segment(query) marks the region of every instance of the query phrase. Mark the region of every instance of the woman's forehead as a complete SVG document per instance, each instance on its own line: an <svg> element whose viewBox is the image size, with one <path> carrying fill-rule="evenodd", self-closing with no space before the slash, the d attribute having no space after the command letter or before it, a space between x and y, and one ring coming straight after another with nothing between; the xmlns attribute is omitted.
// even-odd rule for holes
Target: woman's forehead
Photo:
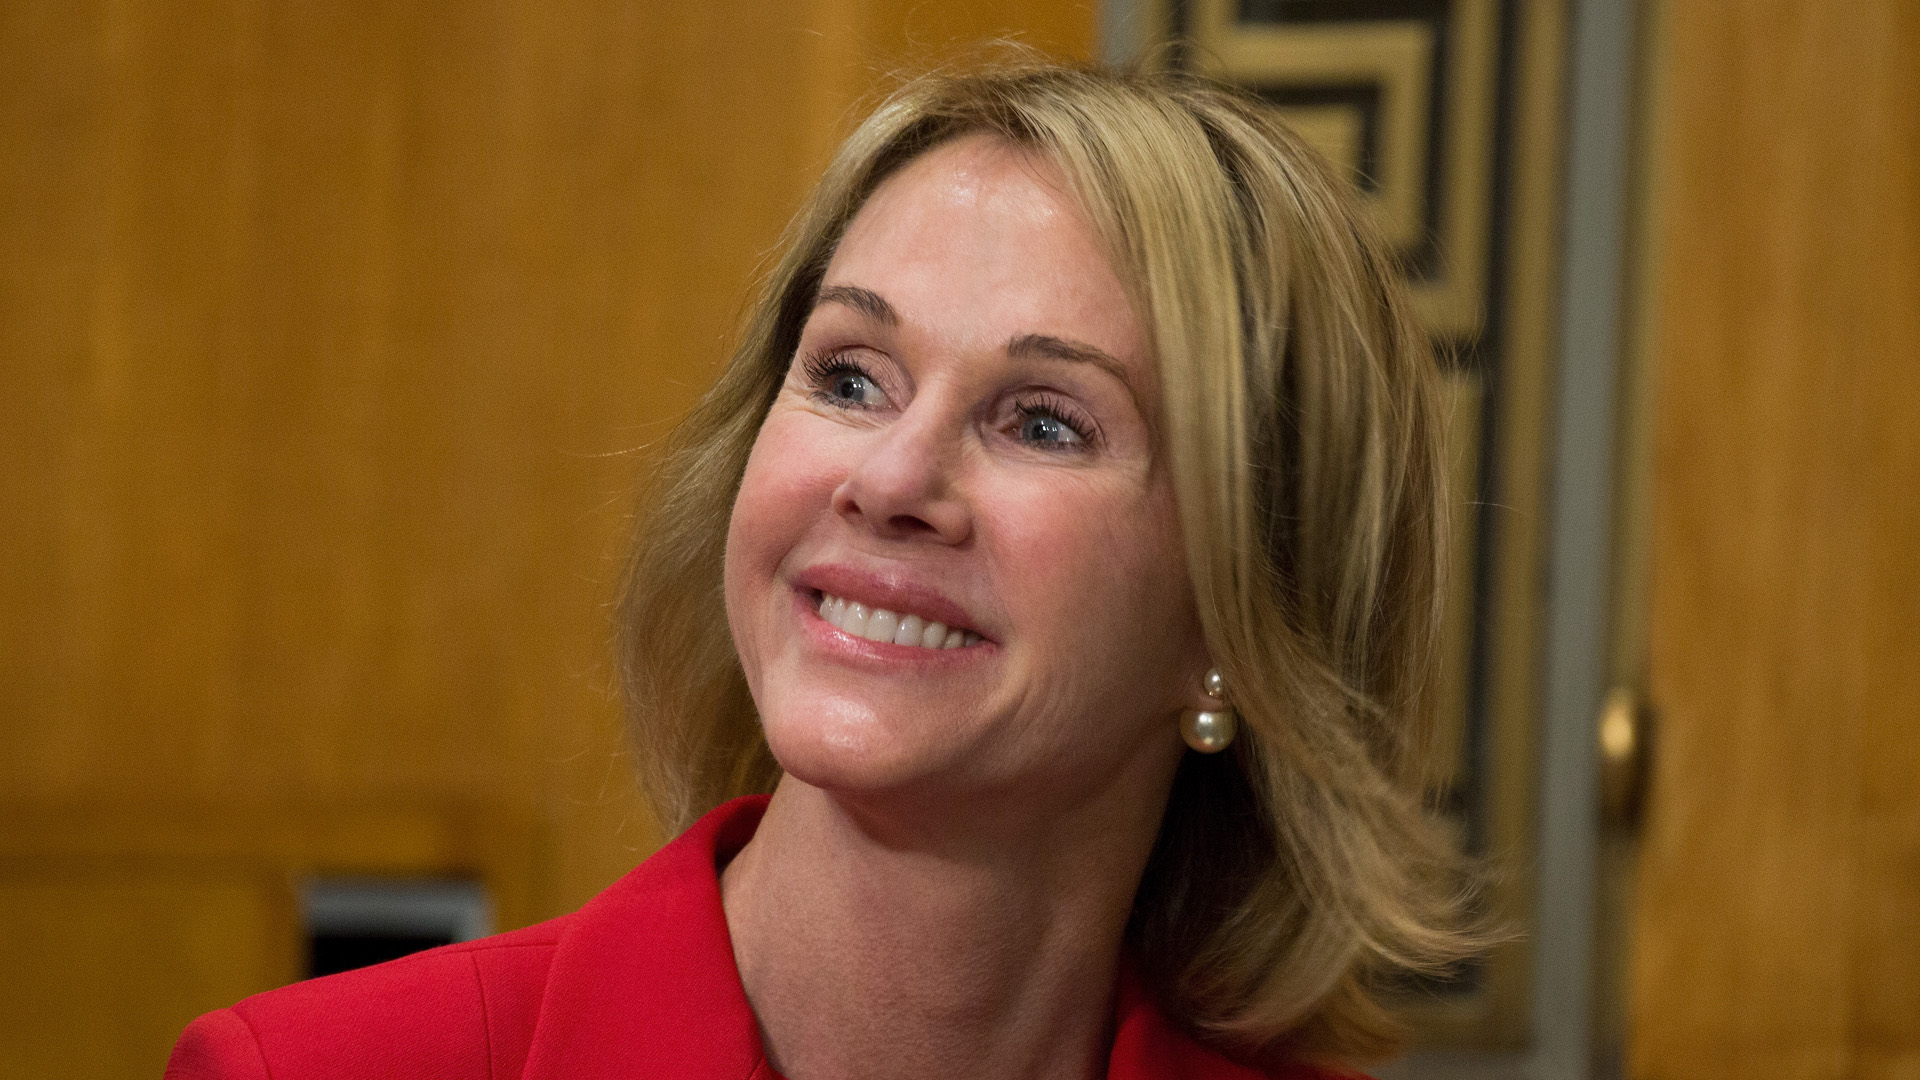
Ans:
<svg viewBox="0 0 1920 1080"><path fill-rule="evenodd" d="M1042 223L1062 213L1078 215L1070 183L1058 165L1043 154L993 133L967 134L938 144L903 165L879 185L863 209L899 201L904 190L927 202L956 209L980 209Z"/></svg>
<svg viewBox="0 0 1920 1080"><path fill-rule="evenodd" d="M905 321L957 327L965 324L1002 338L1019 332L1079 337L1118 357L1143 352L1143 335L1127 291L1105 256L1105 245L1078 205L1060 168L1044 157L993 135L972 135L941 145L911 162L883 183L857 214L835 252L822 284L826 288L858 287L884 297Z"/></svg>

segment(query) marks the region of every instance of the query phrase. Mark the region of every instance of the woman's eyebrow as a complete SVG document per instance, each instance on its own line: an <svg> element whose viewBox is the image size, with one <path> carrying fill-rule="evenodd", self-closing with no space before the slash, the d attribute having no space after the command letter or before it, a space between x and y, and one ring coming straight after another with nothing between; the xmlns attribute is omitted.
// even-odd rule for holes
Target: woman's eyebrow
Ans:
<svg viewBox="0 0 1920 1080"><path fill-rule="evenodd" d="M1128 370L1119 360L1097 346L1044 334L1030 333L1013 337L1006 346L1009 358L1025 360L1044 359L1090 363L1107 370L1132 390Z"/></svg>
<svg viewBox="0 0 1920 1080"><path fill-rule="evenodd" d="M849 285L829 285L821 288L815 298L814 307L829 303L836 303L853 309L880 323L892 327L899 326L900 320L897 311L886 299L870 289Z"/></svg>

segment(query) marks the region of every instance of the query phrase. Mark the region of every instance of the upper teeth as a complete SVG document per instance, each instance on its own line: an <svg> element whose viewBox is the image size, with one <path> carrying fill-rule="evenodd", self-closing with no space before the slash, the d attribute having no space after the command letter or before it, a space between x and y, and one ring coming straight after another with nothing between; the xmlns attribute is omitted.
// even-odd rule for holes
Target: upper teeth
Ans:
<svg viewBox="0 0 1920 1080"><path fill-rule="evenodd" d="M822 618L847 634L875 641L932 649L950 649L975 644L982 640L980 635L911 614L901 614L882 608L871 608L823 592L819 609Z"/></svg>

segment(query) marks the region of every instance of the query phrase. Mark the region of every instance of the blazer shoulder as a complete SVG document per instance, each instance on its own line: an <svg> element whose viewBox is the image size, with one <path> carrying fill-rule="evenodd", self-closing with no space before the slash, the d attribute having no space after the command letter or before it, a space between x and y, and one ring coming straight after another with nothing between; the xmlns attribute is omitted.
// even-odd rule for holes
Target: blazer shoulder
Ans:
<svg viewBox="0 0 1920 1080"><path fill-rule="evenodd" d="M517 931L434 949L370 967L297 983L249 998L196 1020L183 1035L168 1066L167 1080L233 1080L270 1076L275 1079L420 1077L425 1078L509 1077L518 1075L527 1056L555 945L569 917Z"/></svg>

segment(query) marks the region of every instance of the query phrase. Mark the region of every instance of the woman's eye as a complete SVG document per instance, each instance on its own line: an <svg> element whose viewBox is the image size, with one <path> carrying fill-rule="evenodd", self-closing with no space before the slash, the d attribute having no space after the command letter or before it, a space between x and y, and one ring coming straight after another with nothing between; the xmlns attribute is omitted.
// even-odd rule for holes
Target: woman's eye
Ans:
<svg viewBox="0 0 1920 1080"><path fill-rule="evenodd" d="M857 372L848 371L836 374L829 379L827 389L828 396L852 404L865 405L878 404L879 390L868 376Z"/></svg>
<svg viewBox="0 0 1920 1080"><path fill-rule="evenodd" d="M1021 441L1049 449L1071 449L1083 446L1087 440L1085 434L1053 408L1042 406L1022 406L1019 411L1018 436Z"/></svg>
<svg viewBox="0 0 1920 1080"><path fill-rule="evenodd" d="M881 405L884 401L884 396L875 380L859 365L843 357L827 356L810 359L805 366L808 381L814 388L813 395L826 403L845 408L869 408Z"/></svg>

